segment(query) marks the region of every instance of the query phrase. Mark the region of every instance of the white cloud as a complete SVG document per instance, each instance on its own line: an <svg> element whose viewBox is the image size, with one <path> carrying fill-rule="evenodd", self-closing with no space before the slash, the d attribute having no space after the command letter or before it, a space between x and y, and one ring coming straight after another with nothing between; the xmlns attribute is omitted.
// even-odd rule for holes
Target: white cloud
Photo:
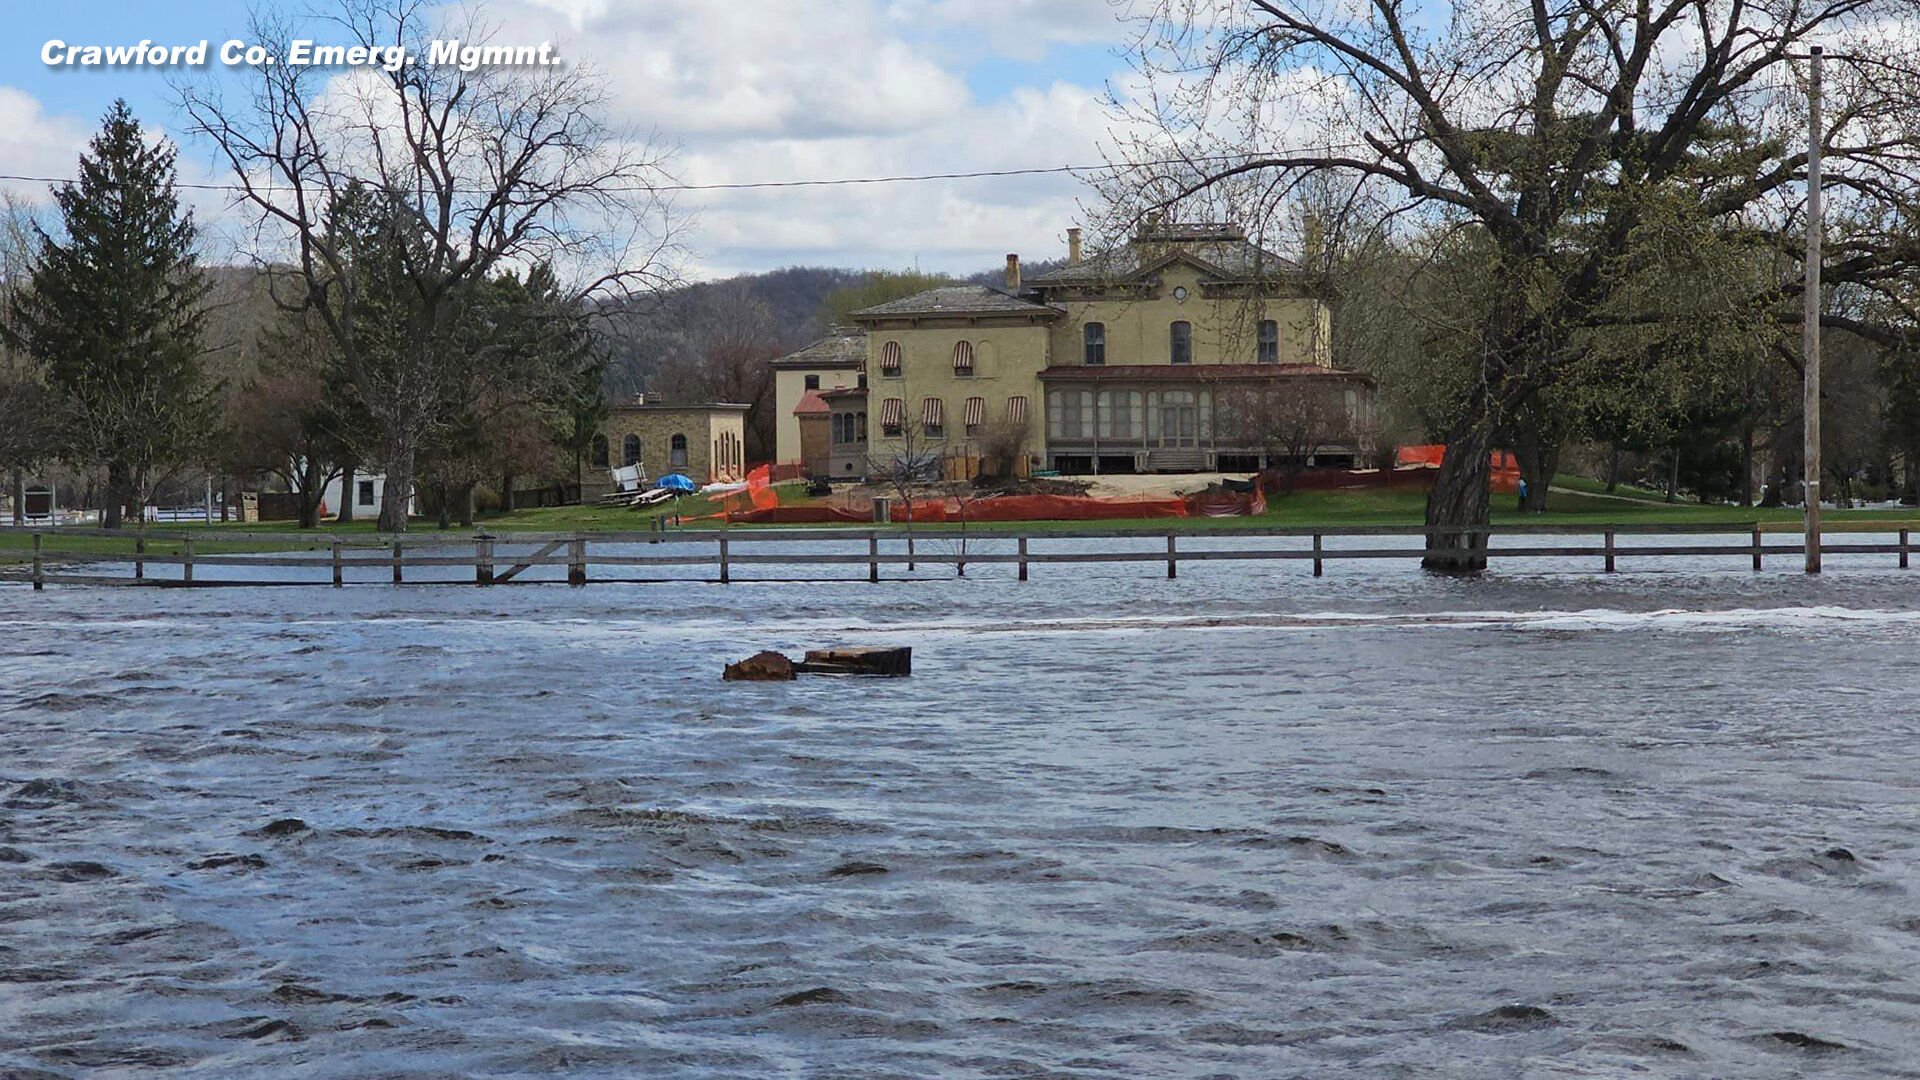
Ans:
<svg viewBox="0 0 1920 1080"><path fill-rule="evenodd" d="M1049 46L1117 43L1124 40L1124 32L1112 0L893 0L888 7L888 18L899 27L928 30L953 29L979 34L996 54L1023 60L1041 59Z"/></svg>
<svg viewBox="0 0 1920 1080"><path fill-rule="evenodd" d="M1016 73L1052 47L1123 41L1127 31L1102 0L490 0L485 15L503 45L554 42L564 56L592 66L606 79L610 120L643 136L651 132L680 147L671 169L687 183L729 183L958 172L1100 162L1100 138L1107 127L1095 71L1076 76L1095 85L1040 79L981 99L969 87L969 72L980 65L1012 60ZM840 187L685 193L676 198L693 216L688 273L708 277L796 264L902 267L968 272L995 267L1009 250L1037 259L1058 255L1088 188L1070 175ZM48 115L30 95L0 88L0 155L11 171L68 176L94 125L91 118ZM188 194L203 225L233 247L246 247L246 215L218 193ZM187 146L180 157L182 179L224 181L206 146ZM165 117L142 117L154 130Z"/></svg>
<svg viewBox="0 0 1920 1080"><path fill-rule="evenodd" d="M1047 45L1120 40L1125 32L1104 0L825 0L724 4L691 0L516 0L491 8L502 42L553 40L606 75L619 122L679 142L675 172L688 183L731 183L955 172L1099 162L1098 140L1106 125L1097 87L1061 83L1024 87L983 102L967 88L967 67L994 59L1029 60ZM937 269L971 271L995 266L1009 250L1054 255L1086 189L1071 176L684 194L679 203L696 213L691 272L716 276L801 263Z"/></svg>
<svg viewBox="0 0 1920 1080"><path fill-rule="evenodd" d="M73 175L79 158L85 149L90 133L89 125L73 118L49 115L35 97L13 87L0 87L0 160L9 174L30 176L65 177ZM0 188L35 203L49 201L47 183L0 180Z"/></svg>

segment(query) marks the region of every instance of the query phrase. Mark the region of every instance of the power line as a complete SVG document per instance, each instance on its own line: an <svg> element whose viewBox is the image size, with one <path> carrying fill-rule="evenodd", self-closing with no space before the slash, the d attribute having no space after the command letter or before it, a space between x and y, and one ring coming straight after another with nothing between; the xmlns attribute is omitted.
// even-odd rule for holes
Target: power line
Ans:
<svg viewBox="0 0 1920 1080"><path fill-rule="evenodd" d="M675 182L646 185L614 185L599 189L604 191L693 192L821 188L1052 175L1074 175L1161 166L1194 165L1236 161L1254 162L1261 159L1377 149L1371 142L1360 140L1305 147L1187 156L1145 160L932 173L812 179L697 183ZM238 193L292 193L296 188L268 184L249 186L232 183L203 183L175 182L176 189ZM54 184L76 184L79 178L12 174L0 174L0 181ZM1778 92L1774 87L1752 86L1731 89L1722 97L1740 97L1759 92ZM1680 104L1684 97L1667 101L1635 103L1634 110L1658 110ZM458 194L489 194L479 189L455 189Z"/></svg>
<svg viewBox="0 0 1920 1080"><path fill-rule="evenodd" d="M917 174L789 180L695 183L675 182L641 186L612 186L601 190L639 190L663 192L780 189L909 183L1027 176L1095 173L1109 170L1241 160L1368 148L1358 142L1297 149L1178 157L1132 162L1113 162ZM202 183L176 182L175 187L188 190L243 192L292 192L294 188L271 185L248 186L232 183ZM9 174L0 174L0 181L58 184L77 183L79 178Z"/></svg>

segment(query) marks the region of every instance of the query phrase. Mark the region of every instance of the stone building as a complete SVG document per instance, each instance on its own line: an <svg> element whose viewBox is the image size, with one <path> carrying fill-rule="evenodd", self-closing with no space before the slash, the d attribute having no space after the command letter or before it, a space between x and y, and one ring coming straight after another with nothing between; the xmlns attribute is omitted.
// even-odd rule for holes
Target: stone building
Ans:
<svg viewBox="0 0 1920 1080"><path fill-rule="evenodd" d="M1251 470L1289 460L1318 465L1352 465L1373 450L1374 388L1369 377L1331 367L1331 319L1319 282L1298 265L1251 242L1237 226L1214 224L1155 224L1111 251L1083 258L1077 230L1069 230L1068 265L1023 282L1017 256L1009 255L1004 286L951 285L855 312L851 317L864 331L864 378L820 396L829 405L830 471L836 479L906 459L952 474L968 474L1011 446L1021 468L1051 468L1067 473ZM839 357L855 352L849 336L836 339Z"/></svg>
<svg viewBox="0 0 1920 1080"><path fill-rule="evenodd" d="M774 376L775 462L782 464L801 463L807 459L802 444L803 414L797 411L808 394L860 386L866 355L866 335L863 329L837 326L826 336L793 353L771 361ZM818 415L818 406L809 402L809 414Z"/></svg>
<svg viewBox="0 0 1920 1080"><path fill-rule="evenodd" d="M588 502L614 489L610 469L637 465L648 480L672 473L684 474L699 484L740 480L745 476L744 424L749 405L736 403L672 404L638 401L612 408L592 442L580 476L582 499Z"/></svg>

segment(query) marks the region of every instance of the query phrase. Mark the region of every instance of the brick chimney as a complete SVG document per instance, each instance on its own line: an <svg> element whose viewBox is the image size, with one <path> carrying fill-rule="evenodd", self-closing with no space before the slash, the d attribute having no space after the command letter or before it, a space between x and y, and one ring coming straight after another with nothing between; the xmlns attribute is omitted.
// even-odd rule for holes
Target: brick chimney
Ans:
<svg viewBox="0 0 1920 1080"><path fill-rule="evenodd" d="M1077 227L1067 229L1068 251L1068 265L1078 265L1082 259L1082 248L1081 229Z"/></svg>
<svg viewBox="0 0 1920 1080"><path fill-rule="evenodd" d="M1021 287L1021 277L1018 253L1009 253L1006 257L1005 284L1007 290L1017 292Z"/></svg>

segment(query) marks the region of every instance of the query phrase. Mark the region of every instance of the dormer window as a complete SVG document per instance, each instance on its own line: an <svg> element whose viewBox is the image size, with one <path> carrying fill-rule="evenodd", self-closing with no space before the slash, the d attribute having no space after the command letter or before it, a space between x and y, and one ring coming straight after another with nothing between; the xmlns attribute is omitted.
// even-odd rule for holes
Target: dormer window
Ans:
<svg viewBox="0 0 1920 1080"><path fill-rule="evenodd" d="M1083 363L1087 366L1104 366L1106 345L1104 324L1099 322L1088 322L1083 327Z"/></svg>
<svg viewBox="0 0 1920 1080"><path fill-rule="evenodd" d="M1279 364L1279 334L1277 320L1262 320L1258 327L1257 362L1263 364Z"/></svg>
<svg viewBox="0 0 1920 1080"><path fill-rule="evenodd" d="M1192 363L1192 330L1190 322L1182 320L1173 322L1170 327L1170 362L1175 365L1188 365Z"/></svg>

